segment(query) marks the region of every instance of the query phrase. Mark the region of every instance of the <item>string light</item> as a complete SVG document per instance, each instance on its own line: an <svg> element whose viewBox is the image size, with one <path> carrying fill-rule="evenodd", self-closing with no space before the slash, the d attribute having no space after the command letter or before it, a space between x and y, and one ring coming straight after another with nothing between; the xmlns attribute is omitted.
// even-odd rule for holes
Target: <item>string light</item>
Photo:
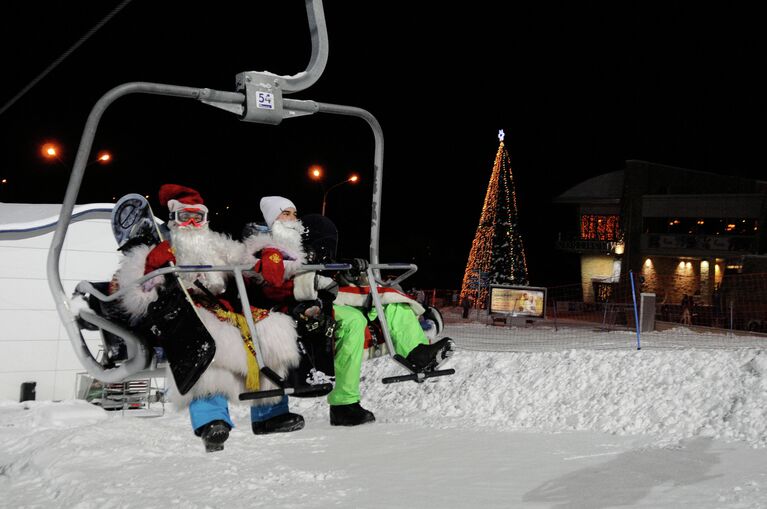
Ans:
<svg viewBox="0 0 767 509"><path fill-rule="evenodd" d="M461 298L472 297L476 307L484 307L488 297L488 286L480 283L481 273L487 273L489 284L505 284L528 285L526 257L518 222L517 203L509 153L505 149L503 136L499 136L499 144L485 198L479 223L472 245L462 283Z"/></svg>

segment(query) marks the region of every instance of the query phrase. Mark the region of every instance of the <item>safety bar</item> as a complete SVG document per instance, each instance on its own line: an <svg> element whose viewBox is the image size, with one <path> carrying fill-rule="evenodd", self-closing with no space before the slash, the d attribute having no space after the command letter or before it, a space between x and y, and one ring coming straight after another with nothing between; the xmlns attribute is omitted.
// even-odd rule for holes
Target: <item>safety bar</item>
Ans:
<svg viewBox="0 0 767 509"><path fill-rule="evenodd" d="M376 280L376 281L387 287L393 286L400 283L415 273L418 269L415 264L403 263L387 263L383 264L377 263L373 263L369 265L375 270L387 270L391 269L396 270L409 269L392 281L380 281L380 274Z"/></svg>
<svg viewBox="0 0 767 509"><path fill-rule="evenodd" d="M76 353L89 374L102 381L111 383L118 382L148 367L152 358L152 353L142 339L128 329L87 310L80 310L79 315L83 320L120 337L125 341L128 355L128 359L117 368L106 369L95 360L83 337L76 318L73 314L76 330ZM203 265L191 266L187 265L159 268L133 281L132 285L139 285L156 277L171 274L198 272L233 272L243 310L251 309L242 274L256 274L252 270L252 265L225 265L221 266ZM122 297L130 288L125 287L112 294L107 295L97 289L89 281L81 281L76 288L76 292L91 295L103 302L112 302ZM255 329L255 325L251 313L243 313L247 323L258 359L263 359ZM345 270L351 268L350 264L302 265L302 271ZM260 371L278 385L285 384L274 372L264 365Z"/></svg>
<svg viewBox="0 0 767 509"><path fill-rule="evenodd" d="M381 301L380 295L377 288L378 284L370 284L370 293L377 312L377 317L380 323L386 345L391 356L394 356L396 352L391 337ZM375 272L376 270L385 269L409 269L406 274L408 276L417 270L417 266L413 264L401 263L379 264L370 264L366 271L368 277L368 281L373 282L378 282Z"/></svg>
<svg viewBox="0 0 767 509"><path fill-rule="evenodd" d="M102 382L111 383L118 383L133 375L150 367L153 356L152 350L142 339L129 330L88 310L82 310L78 313L81 319L104 330L117 335L124 339L128 356L127 360L115 368L105 369L92 355L78 327L77 332L80 340L76 354L89 374Z"/></svg>

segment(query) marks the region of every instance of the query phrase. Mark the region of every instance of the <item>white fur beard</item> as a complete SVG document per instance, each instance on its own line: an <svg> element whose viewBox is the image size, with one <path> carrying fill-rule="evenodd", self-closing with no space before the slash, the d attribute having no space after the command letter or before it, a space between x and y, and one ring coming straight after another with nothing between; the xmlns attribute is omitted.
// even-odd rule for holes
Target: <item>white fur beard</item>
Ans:
<svg viewBox="0 0 767 509"><path fill-rule="evenodd" d="M199 228L193 227L185 227L181 228L171 223L170 227L172 234L172 244L178 265L226 265L226 243L221 242L221 236L215 232L211 231L206 224ZM209 290L214 294L222 293L225 289L225 281L224 274L220 272L202 272L198 273L180 273L180 278L188 288L194 288L194 281L199 280Z"/></svg>
<svg viewBox="0 0 767 509"><path fill-rule="evenodd" d="M303 253L302 236L305 230L304 226L300 220L294 221L275 221L272 226L272 237L277 243L281 243L285 245L296 252Z"/></svg>

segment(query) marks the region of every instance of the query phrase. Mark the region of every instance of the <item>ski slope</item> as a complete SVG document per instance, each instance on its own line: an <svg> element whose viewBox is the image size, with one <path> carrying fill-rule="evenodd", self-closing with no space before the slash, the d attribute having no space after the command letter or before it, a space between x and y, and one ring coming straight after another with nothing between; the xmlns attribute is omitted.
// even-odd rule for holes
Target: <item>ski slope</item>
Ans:
<svg viewBox="0 0 767 509"><path fill-rule="evenodd" d="M247 407L232 406L235 427L224 451L206 455L200 440L191 434L187 412L177 412L167 405L165 415L150 418L138 413L107 412L81 401L0 403L0 507L374 507L553 507L566 508L633 507L758 508L767 505L767 351L761 348L702 349L682 347L687 340L667 330L665 340L676 349L580 349L491 353L460 348L450 362L457 375L423 383L381 384L380 378L401 373L390 359L375 359L364 363L363 405L376 413L377 423L354 428L330 427L324 399L291 399L291 409L305 415L307 427L296 433L256 437L250 432Z"/></svg>

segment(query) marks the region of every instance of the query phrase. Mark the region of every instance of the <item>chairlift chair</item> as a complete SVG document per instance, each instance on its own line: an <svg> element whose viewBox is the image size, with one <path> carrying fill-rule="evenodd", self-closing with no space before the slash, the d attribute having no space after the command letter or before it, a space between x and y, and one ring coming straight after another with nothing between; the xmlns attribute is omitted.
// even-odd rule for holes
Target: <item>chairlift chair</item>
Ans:
<svg viewBox="0 0 767 509"><path fill-rule="evenodd" d="M282 96L304 90L316 82L324 70L328 56L327 30L321 0L305 0L312 45L311 57L306 70L292 76L283 76L265 72L243 72L236 75L236 92L146 82L128 82L111 89L98 100L88 116L75 159L47 260L48 283L59 315L79 360L91 376L103 382L120 382L156 367L155 351L145 339L126 326L88 309L74 310L64 290L59 271L59 259L100 120L105 111L118 99L129 94L151 94L192 99L235 114L241 121L278 125L284 120L319 113L356 117L366 121L373 133L375 143L373 187L368 276L369 281L385 286L398 284L417 270L415 264L379 263L379 239L383 166L383 135L379 122L366 110L351 106L286 98ZM89 325L120 337L126 344L127 359L115 367L107 368L97 361L84 340L81 328ZM452 374L455 370L444 370L418 374L404 359L395 354L376 284L371 284L372 299L381 322L384 339L391 356L411 372L407 375L392 377L384 382L411 380L420 382L429 377ZM226 271L234 274L244 309L249 309L242 273L250 268L233 266L189 267L177 266L155 270L136 282L147 280L157 275L193 271ZM106 295L85 280L78 287L80 291L105 302L119 298L119 294ZM383 282L379 272L385 269L406 271L394 281ZM285 387L283 380L266 366L260 371L280 387ZM309 265L304 270L342 270L350 266ZM244 399L273 396L272 391L248 393ZM256 338L252 317L244 313L252 337ZM278 389L279 394L292 394L293 388ZM258 342L254 340L257 356L261 358Z"/></svg>

